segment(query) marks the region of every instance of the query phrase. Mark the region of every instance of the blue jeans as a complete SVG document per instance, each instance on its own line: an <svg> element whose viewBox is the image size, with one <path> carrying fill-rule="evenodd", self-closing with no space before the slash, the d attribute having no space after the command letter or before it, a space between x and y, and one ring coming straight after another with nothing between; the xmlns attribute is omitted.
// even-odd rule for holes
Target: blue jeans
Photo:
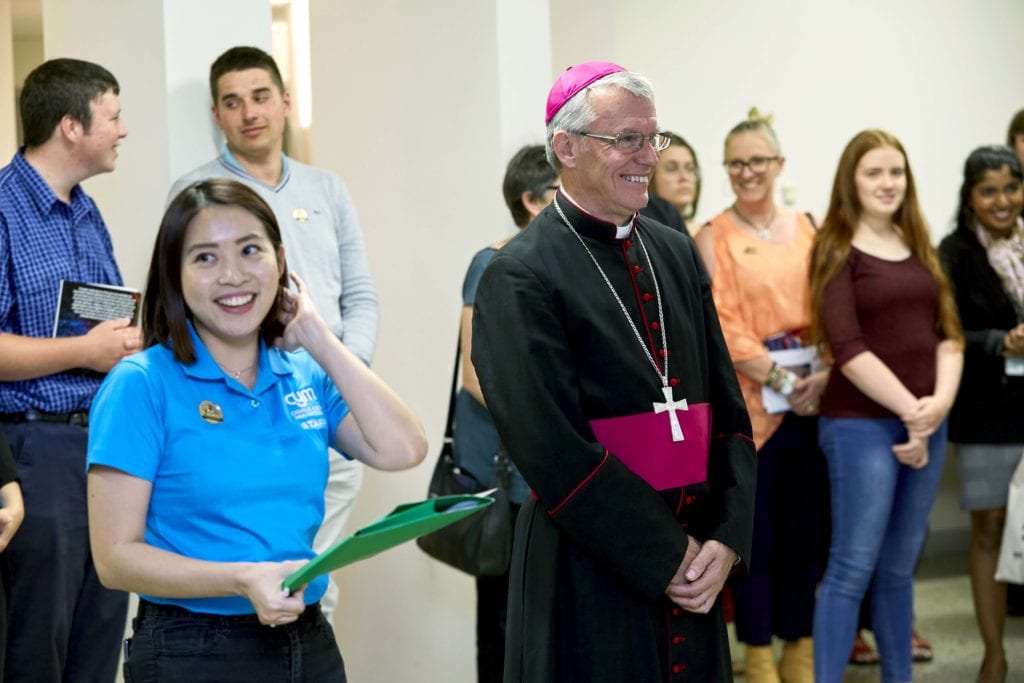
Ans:
<svg viewBox="0 0 1024 683"><path fill-rule="evenodd" d="M317 604L309 606L296 622L273 628L260 624L255 615L227 616L193 613L179 607L155 604L141 600L131 639L125 642L124 680L128 683L156 683L186 681L190 683L249 683L256 681L271 683L345 683L346 679L343 662L331 628Z"/></svg>
<svg viewBox="0 0 1024 683"><path fill-rule="evenodd" d="M820 418L819 443L826 456L831 486L832 538L829 559L814 615L814 643L815 679L820 683L840 683L850 654L857 625L860 603L872 583L872 623L881 658L881 680L885 683L912 681L911 640L913 613L913 573L927 531L929 515L937 491L947 444L945 421L929 439L929 464L916 470L899 463L891 451L893 445L907 441L906 430L899 419Z"/></svg>

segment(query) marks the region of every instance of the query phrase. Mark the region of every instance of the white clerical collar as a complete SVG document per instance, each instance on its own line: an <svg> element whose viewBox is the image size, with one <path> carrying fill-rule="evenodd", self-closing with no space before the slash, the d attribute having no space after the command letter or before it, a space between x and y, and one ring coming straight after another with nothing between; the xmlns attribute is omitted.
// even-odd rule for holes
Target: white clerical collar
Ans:
<svg viewBox="0 0 1024 683"><path fill-rule="evenodd" d="M624 225L620 226L616 226L616 239L624 239L629 236L631 230L633 225L633 220L632 218ZM593 215L571 197L564 185L560 189L560 191L565 197L569 201L580 210L588 214Z"/></svg>

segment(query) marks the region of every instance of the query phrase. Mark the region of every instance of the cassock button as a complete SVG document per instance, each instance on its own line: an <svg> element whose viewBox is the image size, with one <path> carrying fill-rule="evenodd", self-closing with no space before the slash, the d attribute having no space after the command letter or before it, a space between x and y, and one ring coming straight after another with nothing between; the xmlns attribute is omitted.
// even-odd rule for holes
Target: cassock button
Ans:
<svg viewBox="0 0 1024 683"><path fill-rule="evenodd" d="M680 381L678 378L670 378L669 381L670 386L674 387L678 385Z"/></svg>
<svg viewBox="0 0 1024 683"><path fill-rule="evenodd" d="M625 247L630 250L633 246L633 245L632 241L630 239L626 239L625 242Z"/></svg>
<svg viewBox="0 0 1024 683"><path fill-rule="evenodd" d="M660 325L657 321L653 321L651 324L651 328L654 330L658 330L660 329Z"/></svg>
<svg viewBox="0 0 1024 683"><path fill-rule="evenodd" d="M672 609L671 615L675 617L680 615L680 610L677 606Z"/></svg>
<svg viewBox="0 0 1024 683"><path fill-rule="evenodd" d="M666 357L668 354L667 350L663 349L658 350L658 355L662 358Z"/></svg>
<svg viewBox="0 0 1024 683"><path fill-rule="evenodd" d="M673 668L673 673L677 674L682 672L685 668L685 666L683 665L674 665Z"/></svg>
<svg viewBox="0 0 1024 683"><path fill-rule="evenodd" d="M674 636L672 640L673 644L678 644L682 643L685 639L684 637L680 636Z"/></svg>
<svg viewBox="0 0 1024 683"><path fill-rule="evenodd" d="M647 302L651 301L654 297L649 293L644 292L646 293L643 294L643 299L646 303Z"/></svg>
<svg viewBox="0 0 1024 683"><path fill-rule="evenodd" d="M691 495L687 495L689 496L686 496L685 503L688 505L693 503L695 499L695 497Z"/></svg>

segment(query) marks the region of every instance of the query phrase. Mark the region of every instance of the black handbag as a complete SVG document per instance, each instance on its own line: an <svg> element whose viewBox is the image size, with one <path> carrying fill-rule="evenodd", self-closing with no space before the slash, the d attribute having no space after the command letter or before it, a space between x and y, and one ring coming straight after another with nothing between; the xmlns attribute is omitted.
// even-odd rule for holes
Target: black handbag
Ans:
<svg viewBox="0 0 1024 683"><path fill-rule="evenodd" d="M428 489L429 497L457 494L473 494L495 488L491 496L496 501L483 511L434 532L419 537L416 541L420 548L433 558L473 576L493 576L507 573L511 561L512 532L511 509L508 492L511 479L511 466L502 448L494 457L494 475L486 486L454 462L452 437L458 369L461 348L457 347L444 440Z"/></svg>

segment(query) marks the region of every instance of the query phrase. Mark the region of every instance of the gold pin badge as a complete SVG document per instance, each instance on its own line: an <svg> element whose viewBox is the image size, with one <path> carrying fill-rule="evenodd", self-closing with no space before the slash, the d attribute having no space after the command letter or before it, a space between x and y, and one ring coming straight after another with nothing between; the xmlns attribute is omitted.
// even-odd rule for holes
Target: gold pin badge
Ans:
<svg viewBox="0 0 1024 683"><path fill-rule="evenodd" d="M198 409L200 417L205 421L212 424L218 424L223 422L223 416L222 409L216 404L207 400L205 400L200 402Z"/></svg>
<svg viewBox="0 0 1024 683"><path fill-rule="evenodd" d="M305 209L297 208L292 211L293 218L299 222L306 222L308 219L308 213Z"/></svg>

